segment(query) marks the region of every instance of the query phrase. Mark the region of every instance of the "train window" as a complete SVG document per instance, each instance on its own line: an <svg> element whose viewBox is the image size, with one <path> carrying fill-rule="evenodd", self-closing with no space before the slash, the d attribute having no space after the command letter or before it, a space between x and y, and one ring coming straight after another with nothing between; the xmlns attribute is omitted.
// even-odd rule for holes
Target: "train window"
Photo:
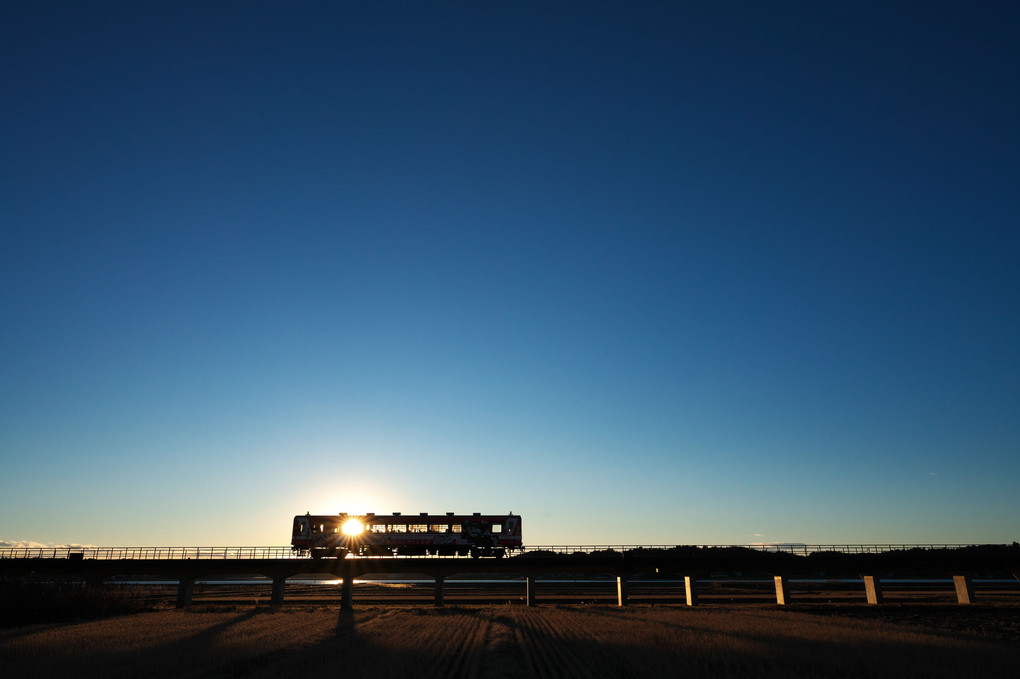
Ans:
<svg viewBox="0 0 1020 679"><path fill-rule="evenodd" d="M428 526L424 524L412 524L408 526L408 532L417 533L422 533L427 532Z"/></svg>
<svg viewBox="0 0 1020 679"><path fill-rule="evenodd" d="M370 532L381 533L386 532L386 525L382 524L370 524L367 528Z"/></svg>
<svg viewBox="0 0 1020 679"><path fill-rule="evenodd" d="M495 523L491 525L491 532L494 533L501 533L502 531L502 525L500 524L495 524Z"/></svg>
<svg viewBox="0 0 1020 679"><path fill-rule="evenodd" d="M394 524L389 526L390 532L397 533L402 533L407 532L407 526L404 524Z"/></svg>
<svg viewBox="0 0 1020 679"><path fill-rule="evenodd" d="M454 524L451 526L453 534L454 533L461 533L462 531L462 526L459 524Z"/></svg>
<svg viewBox="0 0 1020 679"><path fill-rule="evenodd" d="M429 526L429 532L436 533L440 533L447 532L447 525L438 525L434 524Z"/></svg>
<svg viewBox="0 0 1020 679"><path fill-rule="evenodd" d="M324 533L324 524L320 524L318 527L318 531L316 532L323 533Z"/></svg>

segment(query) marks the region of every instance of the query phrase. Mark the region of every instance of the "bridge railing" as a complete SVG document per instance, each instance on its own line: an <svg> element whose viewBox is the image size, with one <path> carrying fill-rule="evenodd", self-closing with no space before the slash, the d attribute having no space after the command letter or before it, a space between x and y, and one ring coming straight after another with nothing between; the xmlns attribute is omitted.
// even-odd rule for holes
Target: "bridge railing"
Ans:
<svg viewBox="0 0 1020 679"><path fill-rule="evenodd" d="M229 560L234 559L290 559L303 558L294 553L290 546L282 547L76 547L43 548L29 547L0 548L0 559L9 558L27 559L38 558L58 559L63 558L74 558L104 560L149 560L204 559Z"/></svg>
<svg viewBox="0 0 1020 679"><path fill-rule="evenodd" d="M293 552L290 546L250 547L0 547L0 559L37 559L154 560L214 559L219 560L246 559L301 559L310 557ZM677 554L689 550L726 550L741 549L806 556L818 552L833 552L847 554L866 554L908 550L931 550L954 549L971 546L964 544L821 544L781 543L777 544L724 545L561 545L530 546L524 549L524 554L580 554L603 555L616 553L660 551Z"/></svg>
<svg viewBox="0 0 1020 679"><path fill-rule="evenodd" d="M649 551L681 552L688 550L731 550L738 549L782 553L805 556L817 552L834 552L846 554L865 554L918 549L927 550L956 549L971 546L967 544L933 543L918 544L912 543L886 544L822 544L781 543L775 544L719 545L566 545L530 546L525 549L525 553L546 552L558 554L598 554Z"/></svg>

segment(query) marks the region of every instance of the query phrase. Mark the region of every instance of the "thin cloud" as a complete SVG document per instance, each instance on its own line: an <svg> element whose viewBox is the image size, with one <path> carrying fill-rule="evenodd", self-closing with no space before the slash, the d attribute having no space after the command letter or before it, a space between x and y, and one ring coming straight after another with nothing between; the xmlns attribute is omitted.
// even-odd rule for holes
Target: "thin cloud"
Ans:
<svg viewBox="0 0 1020 679"><path fill-rule="evenodd" d="M74 543L57 545L38 542L30 540L12 540L0 539L0 548L40 549L92 549L96 547L95 545L89 545Z"/></svg>

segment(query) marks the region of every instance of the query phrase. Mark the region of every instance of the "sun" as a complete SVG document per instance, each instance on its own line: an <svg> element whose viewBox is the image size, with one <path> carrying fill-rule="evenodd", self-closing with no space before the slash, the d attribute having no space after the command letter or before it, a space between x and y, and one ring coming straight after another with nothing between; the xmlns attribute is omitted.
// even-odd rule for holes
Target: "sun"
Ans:
<svg viewBox="0 0 1020 679"><path fill-rule="evenodd" d="M351 537L359 535L363 532L364 528L363 524L356 519L349 519L342 525L341 530L344 535Z"/></svg>

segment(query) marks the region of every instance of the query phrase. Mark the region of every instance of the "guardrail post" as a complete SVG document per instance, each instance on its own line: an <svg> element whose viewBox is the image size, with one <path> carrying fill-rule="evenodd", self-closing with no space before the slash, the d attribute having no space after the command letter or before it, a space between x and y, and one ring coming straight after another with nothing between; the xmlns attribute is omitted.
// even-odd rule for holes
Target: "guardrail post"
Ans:
<svg viewBox="0 0 1020 679"><path fill-rule="evenodd" d="M274 577L273 580L271 600L271 606L276 607L282 606L284 601L286 577Z"/></svg>
<svg viewBox="0 0 1020 679"><path fill-rule="evenodd" d="M789 595L788 584L784 576L774 576L777 605L786 605L789 600Z"/></svg>
<svg viewBox="0 0 1020 679"><path fill-rule="evenodd" d="M629 589L628 582L625 576L617 576L617 583L618 606L622 607L627 605L628 601L628 591Z"/></svg>
<svg viewBox="0 0 1020 679"><path fill-rule="evenodd" d="M435 576L434 593L434 605L441 608L444 604L444 588L445 576Z"/></svg>
<svg viewBox="0 0 1020 679"><path fill-rule="evenodd" d="M194 578L189 578L185 577L180 579L176 604L176 608L181 609L189 607L191 604L192 596L194 588Z"/></svg>
<svg viewBox="0 0 1020 679"><path fill-rule="evenodd" d="M974 599L974 595L972 579L969 575L954 575L953 577L957 598L959 604L971 604Z"/></svg>
<svg viewBox="0 0 1020 679"><path fill-rule="evenodd" d="M696 606L698 603L698 597L696 581L694 577L690 576L684 576L686 596L686 602L688 606Z"/></svg>
<svg viewBox="0 0 1020 679"><path fill-rule="evenodd" d="M881 604L884 600L879 579L874 576L868 575L863 575L862 578L864 582L868 604L875 605Z"/></svg>
<svg viewBox="0 0 1020 679"><path fill-rule="evenodd" d="M534 576L528 575L526 581L526 600L527 606L531 607L536 605L536 581Z"/></svg>

